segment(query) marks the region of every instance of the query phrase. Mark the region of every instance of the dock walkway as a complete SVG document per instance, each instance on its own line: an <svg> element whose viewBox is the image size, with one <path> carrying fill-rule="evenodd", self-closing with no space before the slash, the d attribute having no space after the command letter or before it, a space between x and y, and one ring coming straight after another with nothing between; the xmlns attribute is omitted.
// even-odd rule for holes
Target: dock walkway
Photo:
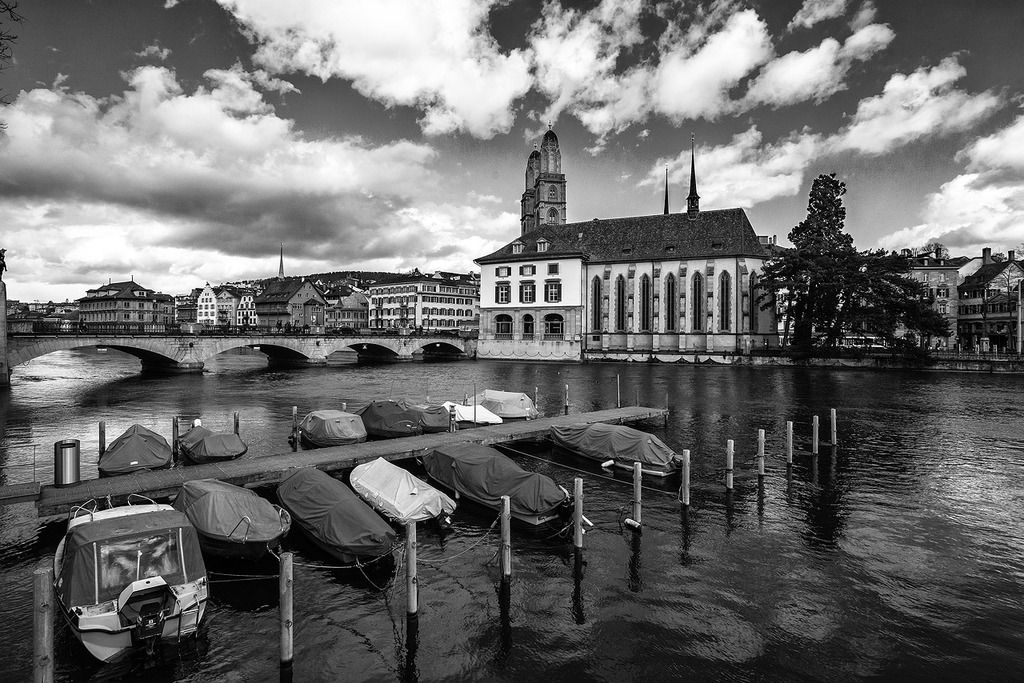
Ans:
<svg viewBox="0 0 1024 683"><path fill-rule="evenodd" d="M83 481L67 487L40 486L35 496L23 486L17 493L17 501L35 500L38 517L42 518L65 515L74 507L91 499L104 500L109 496L114 505L122 503L133 493L156 499L173 496L185 481L212 478L237 485L259 485L280 483L294 468L315 467L328 472L346 469L382 457L390 461L423 456L439 446L467 443L492 445L515 440L544 437L551 426L588 423L625 424L665 418L667 409L635 406L477 427L450 433L446 432L295 452L289 451L274 455L160 470ZM0 503L15 502L12 487L1 486Z"/></svg>

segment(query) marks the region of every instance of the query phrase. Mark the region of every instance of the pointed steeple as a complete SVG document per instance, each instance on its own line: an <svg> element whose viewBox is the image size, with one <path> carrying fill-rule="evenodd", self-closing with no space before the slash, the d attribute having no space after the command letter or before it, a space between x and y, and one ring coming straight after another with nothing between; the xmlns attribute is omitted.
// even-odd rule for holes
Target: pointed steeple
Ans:
<svg viewBox="0 0 1024 683"><path fill-rule="evenodd" d="M699 197L696 186L695 160L694 145L695 136L691 133L691 173L689 194L687 198L687 212L690 218L695 218L699 210Z"/></svg>
<svg viewBox="0 0 1024 683"><path fill-rule="evenodd" d="M283 261L283 241L280 246L280 252L279 271L278 278L282 279L285 277Z"/></svg>
<svg viewBox="0 0 1024 683"><path fill-rule="evenodd" d="M665 171L665 176L664 199L664 213L665 215L669 214L669 200L668 177L668 169L666 164Z"/></svg>

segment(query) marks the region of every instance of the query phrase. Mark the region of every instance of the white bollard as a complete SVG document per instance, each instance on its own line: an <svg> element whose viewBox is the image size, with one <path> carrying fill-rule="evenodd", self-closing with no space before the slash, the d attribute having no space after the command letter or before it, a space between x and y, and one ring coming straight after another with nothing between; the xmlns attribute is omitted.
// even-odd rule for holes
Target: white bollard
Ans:
<svg viewBox="0 0 1024 683"><path fill-rule="evenodd" d="M830 408L830 432L832 444L833 446L838 445L837 426L837 410L834 408Z"/></svg>
<svg viewBox="0 0 1024 683"><path fill-rule="evenodd" d="M765 474L765 429L758 429L758 451L757 455L758 475L763 477Z"/></svg>
<svg viewBox="0 0 1024 683"><path fill-rule="evenodd" d="M790 465L793 463L793 421L786 421L786 450L787 464Z"/></svg>
<svg viewBox="0 0 1024 683"><path fill-rule="evenodd" d="M681 484L679 500L685 506L690 506L690 449L684 449L682 453L681 478Z"/></svg>
<svg viewBox="0 0 1024 683"><path fill-rule="evenodd" d="M817 455L819 451L819 418L816 414L812 419L812 454Z"/></svg>
<svg viewBox="0 0 1024 683"><path fill-rule="evenodd" d="M734 441L731 439L727 440L726 457L726 489L730 491L733 489L733 476L734 454Z"/></svg>

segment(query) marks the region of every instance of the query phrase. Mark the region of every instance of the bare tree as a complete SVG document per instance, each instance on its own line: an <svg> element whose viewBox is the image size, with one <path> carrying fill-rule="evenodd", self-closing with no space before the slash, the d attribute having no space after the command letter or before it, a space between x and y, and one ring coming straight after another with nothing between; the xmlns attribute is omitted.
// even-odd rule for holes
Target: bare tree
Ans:
<svg viewBox="0 0 1024 683"><path fill-rule="evenodd" d="M0 72L8 67L13 57L12 47L18 36L13 32L11 25L22 20L22 15L17 11L18 5L17 0L0 0ZM6 103L6 97L0 96L0 103Z"/></svg>

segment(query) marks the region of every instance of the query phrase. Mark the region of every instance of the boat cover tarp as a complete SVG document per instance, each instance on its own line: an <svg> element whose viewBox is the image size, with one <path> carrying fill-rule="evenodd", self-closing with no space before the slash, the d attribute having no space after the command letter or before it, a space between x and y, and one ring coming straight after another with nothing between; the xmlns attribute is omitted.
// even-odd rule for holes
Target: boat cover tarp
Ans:
<svg viewBox="0 0 1024 683"><path fill-rule="evenodd" d="M424 433L432 433L445 432L449 431L450 417L449 411L441 405L429 405L415 404L404 401L399 401L398 404L408 410L417 415L419 419L419 425Z"/></svg>
<svg viewBox="0 0 1024 683"><path fill-rule="evenodd" d="M524 470L509 458L492 448L478 444L471 443L440 447L422 458L429 476L451 489L473 500L495 509L500 509L502 495L509 495L511 512L522 515L531 515L548 513L564 501L567 496L551 478L545 475Z"/></svg>
<svg viewBox="0 0 1024 683"><path fill-rule="evenodd" d="M564 426L551 426L550 433L552 440L559 445L600 461L611 459L624 460L665 467L672 467L672 462L679 457L656 436L627 426L596 423Z"/></svg>
<svg viewBox="0 0 1024 683"><path fill-rule="evenodd" d="M299 425L299 429L307 440L316 445L322 447L364 442L368 436L362 420L358 415L337 410L316 410L307 414Z"/></svg>
<svg viewBox="0 0 1024 683"><path fill-rule="evenodd" d="M537 418L539 414L532 399L526 394L521 392L508 392L493 390L484 390L473 397L472 402L483 406L501 418L527 418L532 419Z"/></svg>
<svg viewBox="0 0 1024 683"><path fill-rule="evenodd" d="M66 537L62 564L59 569L55 589L64 606L94 605L116 598L125 586L140 578L160 576L171 586L197 580L205 576L206 572L196 531L185 515L177 510L163 510L103 519L80 524L71 529Z"/></svg>
<svg viewBox="0 0 1024 683"><path fill-rule="evenodd" d="M355 413L361 417L366 431L369 435L381 438L393 438L421 434L422 429L419 423L419 414L412 411L395 401L388 400L372 401Z"/></svg>
<svg viewBox="0 0 1024 683"><path fill-rule="evenodd" d="M163 437L141 425L135 423L114 440L110 444L99 458L98 467L100 473L107 476L123 474L142 470L163 468L170 465L172 457L171 447Z"/></svg>
<svg viewBox="0 0 1024 683"><path fill-rule="evenodd" d="M347 562L356 557L377 557L389 552L396 537L394 530L347 486L316 468L304 468L293 473L280 484L277 490L279 501L292 515L293 521L323 546L333 550L332 554Z"/></svg>
<svg viewBox="0 0 1024 683"><path fill-rule="evenodd" d="M212 479L185 481L173 503L174 508L186 514L194 526L204 535L227 541L242 542L243 538L251 542L270 541L280 536L285 530L281 516L271 503L251 490Z"/></svg>
<svg viewBox="0 0 1024 683"><path fill-rule="evenodd" d="M355 467L350 474L350 482L357 493L368 503L391 519L401 523L426 521L444 514L452 514L457 504L449 497L407 471L382 458Z"/></svg>
<svg viewBox="0 0 1024 683"><path fill-rule="evenodd" d="M246 453L247 447L237 434L229 433L215 433L201 426L195 426L179 438L179 447L187 458L195 462L200 463L237 458Z"/></svg>
<svg viewBox="0 0 1024 683"><path fill-rule="evenodd" d="M501 424L503 420L487 408L480 404L472 405L463 405L451 402L446 402L442 404L445 409L450 411L453 406L455 407L457 421L462 422L470 422L478 424Z"/></svg>

